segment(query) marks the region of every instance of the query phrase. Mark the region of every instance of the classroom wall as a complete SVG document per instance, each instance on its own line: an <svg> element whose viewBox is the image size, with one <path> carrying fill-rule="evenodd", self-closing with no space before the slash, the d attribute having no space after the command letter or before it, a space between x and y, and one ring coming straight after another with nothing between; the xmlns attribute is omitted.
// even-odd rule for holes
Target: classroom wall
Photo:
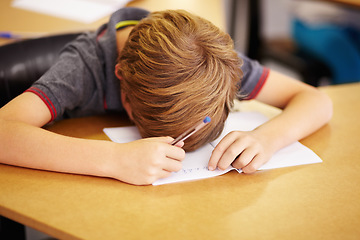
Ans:
<svg viewBox="0 0 360 240"><path fill-rule="evenodd" d="M286 38L290 37L291 28L290 30L291 14L291 0L261 0L262 8L262 23L261 21L262 29L262 35L265 39L280 38ZM231 5L232 1L237 1L236 20L236 30L234 38L236 49L242 52L246 51L247 32L248 20L247 22L248 14L248 0L223 0L225 8L227 25L229 30L231 19Z"/></svg>
<svg viewBox="0 0 360 240"><path fill-rule="evenodd" d="M262 15L261 28L261 35L263 38L268 40L276 38L291 38L291 2L297 0L260 0L262 8L261 11ZM236 30L233 39L234 39L235 47L238 51L245 53L247 52L247 44L248 34L247 34L249 22L248 21L248 4L250 0L223 0L227 25L227 31L230 32L231 17L232 9L232 1L237 1L236 18L235 25L236 23ZM283 73L296 79L301 79L300 75L292 70L276 62L269 60L262 62L263 65Z"/></svg>

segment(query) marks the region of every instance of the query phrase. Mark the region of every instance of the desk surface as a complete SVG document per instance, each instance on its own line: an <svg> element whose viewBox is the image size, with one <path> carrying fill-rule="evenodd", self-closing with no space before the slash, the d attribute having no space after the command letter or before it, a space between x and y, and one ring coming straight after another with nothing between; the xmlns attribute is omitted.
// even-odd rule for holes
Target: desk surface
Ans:
<svg viewBox="0 0 360 240"><path fill-rule="evenodd" d="M322 0L325 1L332 2L336 3L343 4L349 7L359 7L360 9L360 1L358 0Z"/></svg>
<svg viewBox="0 0 360 240"><path fill-rule="evenodd" d="M323 163L285 168L258 172L252 175L239 174L233 171L218 177L203 180L159 186L134 186L110 179L40 171L4 165L0 165L0 214L53 236L62 239L141 239L150 236L156 239L264 239L355 239L360 236L360 180L359 149L360 135L359 121L360 117L360 84L353 84L326 87L322 88L334 101L334 115L330 123L301 142L313 150L323 159ZM87 118L66 120L57 123L48 129L70 136L94 139L108 139L102 132L102 128L127 124L115 116L99 116ZM266 107L254 104L253 107L266 112Z"/></svg>

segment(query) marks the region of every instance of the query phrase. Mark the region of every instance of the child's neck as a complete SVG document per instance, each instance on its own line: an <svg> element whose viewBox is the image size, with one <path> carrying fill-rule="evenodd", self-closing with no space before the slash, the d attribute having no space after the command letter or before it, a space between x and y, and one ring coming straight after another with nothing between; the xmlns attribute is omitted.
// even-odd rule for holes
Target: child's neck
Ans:
<svg viewBox="0 0 360 240"><path fill-rule="evenodd" d="M118 53L120 53L124 46L132 29L133 29L133 26L129 26L129 27L124 28L117 31L116 35L117 47Z"/></svg>

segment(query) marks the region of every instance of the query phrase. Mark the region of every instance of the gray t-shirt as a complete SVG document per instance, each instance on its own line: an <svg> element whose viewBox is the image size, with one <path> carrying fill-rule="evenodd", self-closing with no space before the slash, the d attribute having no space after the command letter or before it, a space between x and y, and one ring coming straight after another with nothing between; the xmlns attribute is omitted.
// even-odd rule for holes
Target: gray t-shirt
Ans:
<svg viewBox="0 0 360 240"><path fill-rule="evenodd" d="M123 8L113 13L108 23L103 25L95 32L84 33L75 40L70 43L62 50L56 63L38 80L26 91L36 93L48 107L52 116L52 120L56 120L69 117L78 117L104 113L108 111L123 111L120 95L120 82L114 74L117 55L116 32L118 26L124 27L136 24L136 21L140 20L148 15L148 11L137 8ZM241 94L246 94L248 99L254 98L260 90L266 80L269 70L263 67L256 61L251 60L239 53L244 62L242 68L244 76L241 82Z"/></svg>

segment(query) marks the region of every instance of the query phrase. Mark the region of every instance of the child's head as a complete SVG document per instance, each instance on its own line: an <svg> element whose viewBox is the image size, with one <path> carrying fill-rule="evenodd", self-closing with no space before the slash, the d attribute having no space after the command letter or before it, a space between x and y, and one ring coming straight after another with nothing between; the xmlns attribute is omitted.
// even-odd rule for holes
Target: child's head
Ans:
<svg viewBox="0 0 360 240"><path fill-rule="evenodd" d="M171 136L175 138L207 116L211 116L212 122L185 141L184 150L191 151L217 138L221 132L238 90L240 80L242 73L240 68L241 62L233 48L233 43L230 37L208 21L181 10L168 10L151 14L134 27L119 57L118 62L117 74L122 77L121 84L121 89L126 95L126 99L131 107L133 120L143 137L162 136Z"/></svg>

